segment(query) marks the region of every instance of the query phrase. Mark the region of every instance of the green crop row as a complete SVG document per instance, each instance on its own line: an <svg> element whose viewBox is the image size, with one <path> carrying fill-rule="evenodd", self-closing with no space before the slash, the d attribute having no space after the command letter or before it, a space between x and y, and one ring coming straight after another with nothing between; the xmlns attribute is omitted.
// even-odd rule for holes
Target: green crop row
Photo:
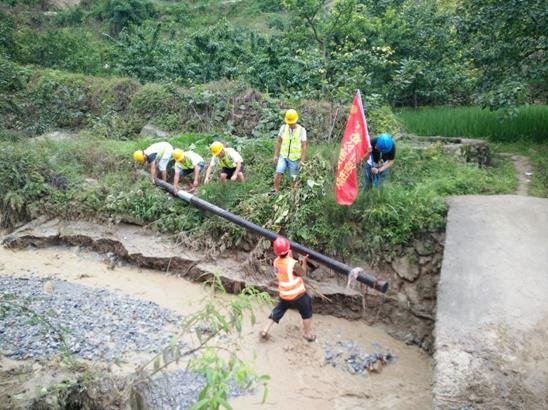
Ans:
<svg viewBox="0 0 548 410"><path fill-rule="evenodd" d="M540 143L548 143L548 105L531 105L519 107L514 116L507 118L502 118L499 113L476 107L431 107L415 110L403 110L397 114L407 131L418 135L429 136L436 136L482 138L486 138L492 141L501 142L515 142L521 140L527 140Z"/></svg>

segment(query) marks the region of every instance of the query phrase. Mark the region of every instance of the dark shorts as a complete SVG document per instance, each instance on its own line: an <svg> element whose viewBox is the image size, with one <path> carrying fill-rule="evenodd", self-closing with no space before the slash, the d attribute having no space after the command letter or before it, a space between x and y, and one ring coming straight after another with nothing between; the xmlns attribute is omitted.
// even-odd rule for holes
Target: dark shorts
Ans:
<svg viewBox="0 0 548 410"><path fill-rule="evenodd" d="M271 319L278 324L280 320L284 315L288 309L294 309L298 310L303 320L310 319L312 316L312 300L310 296L306 293L294 300L288 301L281 299L273 310L269 317Z"/></svg>
<svg viewBox="0 0 548 410"><path fill-rule="evenodd" d="M227 175L227 178L231 178L233 175L236 168L229 168L223 167L221 171L221 173L223 173ZM241 164L240 171L241 172L243 173L244 169L244 164Z"/></svg>
<svg viewBox="0 0 548 410"><path fill-rule="evenodd" d="M194 168L190 168L192 169L181 169L181 174L183 177L187 177L194 174ZM202 173L203 170L205 165L202 161L198 164L199 168L199 172Z"/></svg>

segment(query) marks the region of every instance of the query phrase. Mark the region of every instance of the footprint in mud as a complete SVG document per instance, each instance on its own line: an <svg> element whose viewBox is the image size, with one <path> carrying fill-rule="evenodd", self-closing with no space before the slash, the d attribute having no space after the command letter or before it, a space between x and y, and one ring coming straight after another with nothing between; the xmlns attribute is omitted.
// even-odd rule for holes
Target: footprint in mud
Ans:
<svg viewBox="0 0 548 410"><path fill-rule="evenodd" d="M283 349L286 354L287 359L290 365L301 366L304 359L309 363L317 363L319 366L323 361L323 352L320 345L316 343L309 343L304 340L302 327L295 325L289 325L285 327L284 335L284 339L287 343L284 345Z"/></svg>

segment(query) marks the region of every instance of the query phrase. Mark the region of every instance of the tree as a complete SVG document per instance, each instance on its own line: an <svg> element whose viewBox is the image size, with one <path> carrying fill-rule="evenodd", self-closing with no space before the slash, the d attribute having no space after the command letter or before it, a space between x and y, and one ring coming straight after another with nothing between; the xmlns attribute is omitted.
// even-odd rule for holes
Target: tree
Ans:
<svg viewBox="0 0 548 410"><path fill-rule="evenodd" d="M502 2L494 0L463 0L457 10L459 18L458 31L465 45L466 55L480 71L479 102L484 106L494 109L507 107L511 109L519 104L530 101L536 96L545 95L548 64L546 53L547 42L546 35L546 20L547 12L546 3L541 0L509 0Z"/></svg>
<svg viewBox="0 0 548 410"><path fill-rule="evenodd" d="M95 14L101 19L107 21L112 35L116 35L122 31L122 29L129 27L131 25L138 25L148 18L152 17L154 14L154 8L152 2L149 0L105 0L100 2L95 11Z"/></svg>

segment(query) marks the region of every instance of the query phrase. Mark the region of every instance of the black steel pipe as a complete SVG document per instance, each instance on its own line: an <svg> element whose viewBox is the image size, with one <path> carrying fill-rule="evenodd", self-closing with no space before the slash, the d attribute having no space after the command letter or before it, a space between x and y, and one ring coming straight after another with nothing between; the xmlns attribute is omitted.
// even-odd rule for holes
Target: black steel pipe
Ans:
<svg viewBox="0 0 548 410"><path fill-rule="evenodd" d="M280 235L241 218L240 217L183 190L179 190L177 194L174 194L172 185L156 177L156 184L174 195L198 208L212 213L222 217L246 229L259 234L273 241ZM291 249L299 253L304 255L308 254L310 258L341 274L350 275L356 280L380 292L385 293L388 291L388 282L376 279L375 277L366 273L359 267L353 268L293 241L290 241ZM144 171L140 171L141 175L146 176L150 179L150 174Z"/></svg>

